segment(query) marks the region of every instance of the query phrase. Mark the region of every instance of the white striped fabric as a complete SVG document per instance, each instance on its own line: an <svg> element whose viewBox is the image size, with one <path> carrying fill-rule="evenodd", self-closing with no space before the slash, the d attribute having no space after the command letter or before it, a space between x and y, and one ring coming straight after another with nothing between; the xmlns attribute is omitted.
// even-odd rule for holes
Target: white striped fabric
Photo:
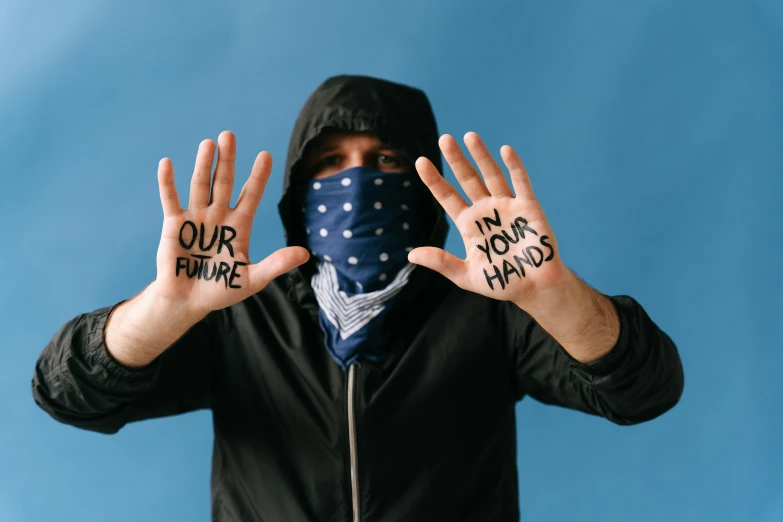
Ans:
<svg viewBox="0 0 783 522"><path fill-rule="evenodd" d="M328 320L337 330L341 339L345 340L368 324L374 318L384 310L386 302L398 294L406 283L415 265L409 263L405 265L385 288L372 292L349 296L343 291L338 288L337 272L333 264L319 260L317 264L317 270L312 279L312 286L318 303Z"/></svg>

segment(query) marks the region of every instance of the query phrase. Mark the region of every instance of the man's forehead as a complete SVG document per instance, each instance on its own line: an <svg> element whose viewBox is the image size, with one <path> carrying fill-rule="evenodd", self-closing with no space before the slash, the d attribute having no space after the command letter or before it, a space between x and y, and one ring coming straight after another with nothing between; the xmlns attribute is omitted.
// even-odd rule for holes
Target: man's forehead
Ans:
<svg viewBox="0 0 783 522"><path fill-rule="evenodd" d="M314 139L309 148L312 152L316 153L319 151L336 149L349 144L361 144L365 146L382 147L383 143L372 131L354 132L346 131L330 130L322 133Z"/></svg>

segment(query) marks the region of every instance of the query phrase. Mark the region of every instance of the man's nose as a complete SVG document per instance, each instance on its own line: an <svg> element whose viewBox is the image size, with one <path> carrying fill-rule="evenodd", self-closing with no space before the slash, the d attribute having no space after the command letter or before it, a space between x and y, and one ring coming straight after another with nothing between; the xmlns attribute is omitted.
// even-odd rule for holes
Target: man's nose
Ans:
<svg viewBox="0 0 783 522"><path fill-rule="evenodd" d="M359 167L372 168L371 162L369 158L362 154L362 155L357 154L355 155L350 155L347 159L346 165L346 169L351 168Z"/></svg>

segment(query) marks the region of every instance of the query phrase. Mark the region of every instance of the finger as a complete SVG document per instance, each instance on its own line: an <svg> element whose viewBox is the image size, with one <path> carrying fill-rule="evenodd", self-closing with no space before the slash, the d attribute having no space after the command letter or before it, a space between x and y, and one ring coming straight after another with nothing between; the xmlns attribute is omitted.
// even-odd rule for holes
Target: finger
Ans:
<svg viewBox="0 0 783 522"><path fill-rule="evenodd" d="M158 179L160 196L164 215L164 217L174 216L180 213L182 210L174 181L174 174L172 162L169 158L164 158L159 162L158 171Z"/></svg>
<svg viewBox="0 0 783 522"><path fill-rule="evenodd" d="M421 157L417 160L415 165L421 179L452 220L456 222L460 213L469 206L454 187L446 180L441 176L437 169L428 158Z"/></svg>
<svg viewBox="0 0 783 522"><path fill-rule="evenodd" d="M248 276L252 293L258 292L268 285L272 280L306 262L309 258L310 254L304 247L286 247L276 251L263 260L259 262L249 266Z"/></svg>
<svg viewBox="0 0 783 522"><path fill-rule="evenodd" d="M211 171L214 157L215 145L212 140L207 139L201 142L198 151L190 188L189 208L205 208L209 202L210 185Z"/></svg>
<svg viewBox="0 0 783 522"><path fill-rule="evenodd" d="M460 185L469 199L474 203L479 200L490 196L489 192L476 171L465 156L454 138L449 135L443 135L439 141L439 145L447 162L453 170Z"/></svg>
<svg viewBox="0 0 783 522"><path fill-rule="evenodd" d="M209 204L213 203L221 207L229 207L234 182L236 151L236 142L234 134L228 131L223 131L218 138L218 151L217 164L212 182L212 191Z"/></svg>
<svg viewBox="0 0 783 522"><path fill-rule="evenodd" d="M536 200L532 187L528 174L521 160L512 147L508 145L504 145L500 150L502 159L509 171L513 187L517 198L528 200Z"/></svg>
<svg viewBox="0 0 783 522"><path fill-rule="evenodd" d="M514 197L507 182L503 172L492 157L486 146L477 133L473 132L469 132L464 136L464 141L473 159L476 163L479 169L490 194L495 197Z"/></svg>
<svg viewBox="0 0 783 522"><path fill-rule="evenodd" d="M431 247L420 247L412 250L408 255L408 259L411 263L423 266L441 274L459 287L464 288L467 280L465 262L452 254L445 251L439 248Z"/></svg>
<svg viewBox="0 0 783 522"><path fill-rule="evenodd" d="M263 151L258 154L251 171L250 176L241 190L235 209L239 212L248 216L253 219L259 204L263 196L268 178L271 172L272 164L272 157L268 152Z"/></svg>

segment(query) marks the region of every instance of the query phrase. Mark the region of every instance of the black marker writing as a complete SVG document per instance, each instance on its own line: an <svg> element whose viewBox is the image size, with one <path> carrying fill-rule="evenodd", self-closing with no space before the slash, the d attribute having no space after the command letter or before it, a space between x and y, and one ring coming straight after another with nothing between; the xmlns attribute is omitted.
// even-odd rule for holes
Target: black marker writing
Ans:
<svg viewBox="0 0 783 522"><path fill-rule="evenodd" d="M220 236L220 242L217 251L218 255L221 251L224 244L228 250L231 257L234 257L233 247L229 242L236 237L236 231L231 227L225 225L221 227ZM227 238L226 235L226 231L231 232L231 236Z"/></svg>
<svg viewBox="0 0 783 522"><path fill-rule="evenodd" d="M182 271L189 278L195 278L208 281L213 280L217 282L223 281L226 288L242 288L238 285L233 285L234 280L241 276L236 272L237 267L246 266L247 262L233 261L233 266L225 261L209 261L212 256L207 256L195 254L191 254L191 257L178 257L175 274L178 277Z"/></svg>
<svg viewBox="0 0 783 522"><path fill-rule="evenodd" d="M528 226L528 221L521 217L517 217L514 221L514 225L520 234L522 239L526 238L525 237L524 231L527 230L533 234L538 235L538 234L535 230Z"/></svg>
<svg viewBox="0 0 783 522"><path fill-rule="evenodd" d="M522 264L525 264L532 267L532 264L528 257L527 253L523 249L520 253L525 256L524 258L518 257L520 256L514 255L513 257L518 267L522 277L525 277L525 270Z"/></svg>
<svg viewBox="0 0 783 522"><path fill-rule="evenodd" d="M218 228L216 225L209 244L210 245L204 246L205 230L203 222L200 227L199 246L202 251L207 251L211 249L217 237L218 233Z"/></svg>
<svg viewBox="0 0 783 522"><path fill-rule="evenodd" d="M190 249L196 241L197 237L197 229L194 223L190 221L186 220L183 224L180 230L179 235L179 241L181 246L185 249ZM192 229L190 242L186 244L184 232L186 227L188 227Z"/></svg>
<svg viewBox="0 0 783 522"><path fill-rule="evenodd" d="M199 274L203 279L208 281L214 279L217 272L217 267L218 267L217 263L211 263L212 269L211 276L209 271L210 263L205 263L203 269L202 273Z"/></svg>
<svg viewBox="0 0 783 522"><path fill-rule="evenodd" d="M226 281L226 285L228 285L228 281L227 277L229 272L230 272L231 268L228 263L222 261L217 269L216 281L219 281L223 277Z"/></svg>
<svg viewBox="0 0 783 522"><path fill-rule="evenodd" d="M228 288L242 288L238 285L233 285L233 280L240 277L240 275L236 273L236 268L239 266L243 266L247 265L247 263L235 261L232 269L230 277L228 281Z"/></svg>
<svg viewBox="0 0 783 522"><path fill-rule="evenodd" d="M496 275L490 276L486 269L484 269L484 273L487 280L488 286L489 284L490 289L494 289L492 282L493 279L497 279L501 285L501 289L504 289L506 284L504 280L501 272L499 268L492 264L492 268L493 268Z"/></svg>
<svg viewBox="0 0 783 522"><path fill-rule="evenodd" d="M516 268L508 261L504 259L503 262L503 275L506 282L508 282L509 278L509 274L514 273L518 278L522 279L520 275Z"/></svg>
<svg viewBox="0 0 783 522"><path fill-rule="evenodd" d="M543 260L545 261L550 261L554 256L554 249L550 244L545 241L550 238L547 238L549 237L545 235L540 237L540 242L542 245L547 247L550 251L549 255Z"/></svg>
<svg viewBox="0 0 783 522"><path fill-rule="evenodd" d="M491 231L491 225L496 225L494 226L500 227L501 225L501 221L497 209L492 209L494 210L495 218L494 220L490 218L486 217L483 217L483 220L486 226L488 231Z"/></svg>
<svg viewBox="0 0 783 522"><path fill-rule="evenodd" d="M518 230L517 227L512 225L512 230L514 233L514 238L512 239L510 235L504 230L502 230L503 235L508 242L514 244L520 241L520 235Z"/></svg>
<svg viewBox="0 0 783 522"><path fill-rule="evenodd" d="M222 280L226 288L242 288L233 281L241 277L236 271L238 267L247 265L247 263L238 261L232 261L233 265L225 261L209 261L214 256L202 254L191 253L189 257L177 257L175 271L177 277L182 273L189 278L196 278L200 280L220 282ZM201 223L198 227L192 221L186 220L179 231L179 243L185 250L191 250L198 239L198 248L203 252L211 251L217 240L217 253L220 254L224 246L231 257L234 257L234 251L231 242L237 235L236 230L226 225L213 227L209 239L205 225Z"/></svg>
<svg viewBox="0 0 783 522"><path fill-rule="evenodd" d="M533 246L529 246L524 249L535 267L539 267L543 262L544 257L543 253L539 247ZM536 256L534 256L532 252L537 252L540 257L536 261Z"/></svg>
<svg viewBox="0 0 783 522"><path fill-rule="evenodd" d="M492 248L497 255L502 255L508 252L509 248L510 248L509 243L502 235L496 234L491 237L490 241ZM498 239L500 242L502 248L498 248Z"/></svg>
<svg viewBox="0 0 783 522"><path fill-rule="evenodd" d="M209 244L205 246L204 241L206 234L204 224L200 224L200 231L193 222L186 220L181 227L179 234L179 243L185 249L190 250L198 238L199 242L199 248L203 251L209 251L214 244L219 232L219 241L217 253L222 251L223 245L227 248L231 257L234 257L233 247L230 242L236 237L236 231L231 227L226 225L220 226L215 225ZM189 240L185 239L189 236Z"/></svg>
<svg viewBox="0 0 783 522"><path fill-rule="evenodd" d="M490 249L489 244L489 240L485 238L485 243L483 249L480 243L476 245L478 249L485 253L486 254L488 263L492 264Z"/></svg>
<svg viewBox="0 0 783 522"><path fill-rule="evenodd" d="M195 272L199 280L202 278L203 269L205 260L211 259L212 256L201 255L197 254L192 254L190 255L200 261L194 262L194 266L198 262Z"/></svg>
<svg viewBox="0 0 783 522"><path fill-rule="evenodd" d="M528 270L540 267L543 263L553 259L555 252L553 246L546 240L550 238L546 235L539 236L538 232L530 226L525 218L518 216L508 224L509 231L502 227L502 221L497 209L493 209L494 217L482 216L482 220L488 231L492 231L493 226L500 229L488 238L484 237L484 244L476 244L477 248L486 255L487 261L491 266L491 270L484 269L484 274L490 289L494 290L496 281L500 286L501 290L505 288L512 276L516 276L520 279L526 277L526 265ZM542 249L535 245L513 247L527 237L525 232L539 237L539 244L549 250L546 255ZM512 254L514 263L507 259L502 259L502 269L493 263L492 253L498 259L507 254ZM480 220L475 222L482 236L486 235Z"/></svg>

